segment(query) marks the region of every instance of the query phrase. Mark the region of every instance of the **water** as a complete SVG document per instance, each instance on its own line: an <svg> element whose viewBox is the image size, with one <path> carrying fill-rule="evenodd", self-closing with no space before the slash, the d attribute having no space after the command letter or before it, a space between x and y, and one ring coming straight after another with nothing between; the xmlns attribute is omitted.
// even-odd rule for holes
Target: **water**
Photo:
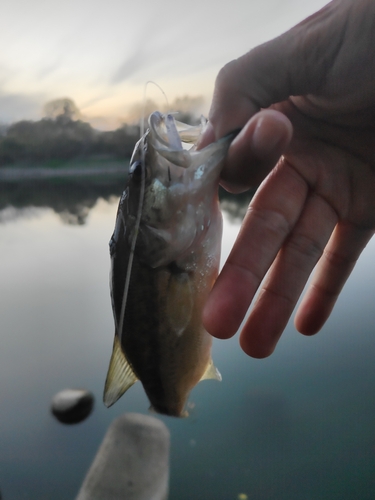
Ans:
<svg viewBox="0 0 375 500"><path fill-rule="evenodd" d="M374 338L375 244L371 242L360 260L329 321L319 335L309 338L297 334L292 324L288 326L275 353L266 360L255 360L247 357L239 348L237 338L214 342L213 357L223 376L222 384L207 380L195 388L190 399L195 405L188 419L163 418L172 435L170 500L237 500L240 492L255 500L369 499L374 497L375 437L375 342ZM91 211L81 209L81 216L72 220L67 211L44 207L32 208L17 204L17 209L9 207L0 212L0 340L0 489L5 500L38 499L68 500L74 498L108 426L115 417L126 411L147 413L148 404L141 385L136 383L121 400L108 411L101 402L102 390L112 346L113 324L108 285L109 258L108 243L114 223L118 200L90 201ZM75 426L62 426L49 414L49 404L54 393L66 387L84 387L95 393L96 404L93 414L87 421ZM225 216L223 255L227 254L238 230L238 223Z"/></svg>

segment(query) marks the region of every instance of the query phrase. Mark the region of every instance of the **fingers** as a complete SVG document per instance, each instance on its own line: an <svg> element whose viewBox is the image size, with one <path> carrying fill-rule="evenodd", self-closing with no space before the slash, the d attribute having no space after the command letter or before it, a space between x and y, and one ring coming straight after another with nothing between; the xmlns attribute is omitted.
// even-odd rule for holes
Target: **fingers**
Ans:
<svg viewBox="0 0 375 500"><path fill-rule="evenodd" d="M227 154L226 162L221 175L221 183L223 187L229 191L238 193L245 191L251 187L257 186L266 176L275 165L281 155L286 149L290 142L292 137L292 126L288 118L283 114L277 111L271 110L266 110L258 113L248 122L232 143Z"/></svg>
<svg viewBox="0 0 375 500"><path fill-rule="evenodd" d="M300 215L308 193L308 187L304 180L287 164L283 162L280 167L275 168L259 189L250 206L237 239L229 257L212 290L204 311L203 321L206 328L212 335L221 338L228 338L236 333L263 278L276 256L280 248L294 226Z"/></svg>
<svg viewBox="0 0 375 500"><path fill-rule="evenodd" d="M252 311L241 332L240 341L241 347L247 354L257 358L264 358L272 353L289 319L307 281L313 269L321 255L337 222L337 214L323 198L312 194L307 200L303 211L291 234L284 243L262 285L259 295Z"/></svg>
<svg viewBox="0 0 375 500"><path fill-rule="evenodd" d="M339 223L335 229L321 259L318 264L311 283L300 305L295 318L295 325L298 331L306 335L311 335L317 333L323 325L329 316L339 295L357 260L363 249L374 234L374 230L363 229L347 224Z"/></svg>
<svg viewBox="0 0 375 500"><path fill-rule="evenodd" d="M335 120L335 111L355 112L373 105L373 86L364 87L355 72L348 73L348 68L358 67L357 57L362 61L372 53L369 49L367 31L373 24L370 19L362 16L366 23L359 23L350 1L333 0L320 11L278 38L255 49L225 66L218 75L209 117L211 122L200 144L207 144L239 128L243 129L230 146L222 175L222 185L232 192L243 191L265 179L250 206L238 238L206 304L203 320L208 331L219 338L228 338L237 331L262 280L268 272L256 303L241 333L240 342L244 351L257 358L271 354L314 267L318 261L311 286L298 311L296 318L296 328L308 335L317 332L328 317L339 294L357 259L373 232L359 227L373 227L373 173L369 165L373 158L373 148L360 131L360 140L353 141L347 127L337 127L341 122ZM285 154L292 166L283 157L276 168L267 175L281 154ZM299 114L305 123L298 124L288 106ZM293 129L286 116L290 117L296 130L295 139L289 147ZM357 12L362 11L369 2L360 0ZM362 66L373 74L372 60ZM367 118L372 133L373 110ZM342 124L353 126L347 115ZM369 148L364 156L363 143ZM352 64L348 64L347 53Z"/></svg>

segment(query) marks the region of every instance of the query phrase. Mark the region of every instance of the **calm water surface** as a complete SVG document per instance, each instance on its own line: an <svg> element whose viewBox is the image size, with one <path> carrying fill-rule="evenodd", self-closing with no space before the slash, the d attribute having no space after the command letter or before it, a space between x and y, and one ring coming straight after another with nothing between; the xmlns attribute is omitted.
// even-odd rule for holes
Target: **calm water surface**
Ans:
<svg viewBox="0 0 375 500"><path fill-rule="evenodd" d="M237 338L214 342L213 357L223 376L222 384L207 380L195 388L190 399L195 405L189 419L163 418L172 435L170 500L236 500L241 492L256 500L373 499L375 492L375 334L375 245L372 241L366 250L343 293L331 318L320 334L311 338L301 336L289 325L275 353L266 360L253 360L241 352ZM90 212L84 225L70 225L49 208L18 210L8 208L0 213L0 336L0 489L5 500L38 499L68 500L74 498L107 428L115 417L126 411L147 413L148 404L141 385L137 384L111 409L106 409L101 402L102 390L112 346L113 324L108 285L109 258L108 242L114 224L117 202L99 201ZM76 426L62 426L49 413L50 400L56 392L67 387L82 387L91 390L96 398L95 410L88 420ZM238 225L225 218L223 255L227 254L238 230Z"/></svg>

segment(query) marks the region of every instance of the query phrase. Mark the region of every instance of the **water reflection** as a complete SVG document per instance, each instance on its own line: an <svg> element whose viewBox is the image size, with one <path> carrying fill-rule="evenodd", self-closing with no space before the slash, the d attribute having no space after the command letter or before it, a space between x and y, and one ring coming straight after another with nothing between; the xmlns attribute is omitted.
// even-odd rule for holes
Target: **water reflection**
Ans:
<svg viewBox="0 0 375 500"><path fill-rule="evenodd" d="M93 177L73 178L65 177L40 180L27 179L22 181L0 181L0 223L5 222L23 216L29 216L35 212L35 208L44 207L50 208L61 217L64 223L81 225L85 223L89 214L99 199L112 200L119 197L124 189L125 175L125 166L124 173L115 175ZM252 191L235 196L220 188L220 195L222 207L233 220L242 220L252 195Z"/></svg>
<svg viewBox="0 0 375 500"><path fill-rule="evenodd" d="M171 482L171 499L186 500L205 498L219 500L236 499L240 492L258 500L336 499L373 498L375 457L374 336L375 314L373 303L375 288L374 243L370 242L331 318L321 333L313 338L302 337L289 325L274 355L264 360L252 360L241 352L236 338L223 342L214 342L213 357L223 376L222 384L206 381L196 387L190 397L194 405L189 419L163 418L172 433ZM147 412L148 403L140 384L136 385L109 411L101 403L101 396L113 339L113 325L108 286L108 241L113 228L117 203L98 197L86 215L84 225L69 225L50 207L22 211L23 217L9 218L0 226L0 329L2 340L0 355L0 487L4 499L47 499L65 500L74 498L109 423L124 411ZM62 427L48 414L51 397L63 387L86 387L94 393L97 403L92 416L85 422L74 427ZM223 256L227 255L238 229L226 214Z"/></svg>
<svg viewBox="0 0 375 500"><path fill-rule="evenodd" d="M21 182L0 182L0 210L13 207L13 216L17 217L25 214L25 208L36 207L48 207L61 216L63 221L70 224L84 224L90 211L100 198L108 200L113 196L117 197L121 195L124 183L121 176L112 176L107 179L87 178L40 180L29 180ZM4 213L0 219L0 223L4 217Z"/></svg>

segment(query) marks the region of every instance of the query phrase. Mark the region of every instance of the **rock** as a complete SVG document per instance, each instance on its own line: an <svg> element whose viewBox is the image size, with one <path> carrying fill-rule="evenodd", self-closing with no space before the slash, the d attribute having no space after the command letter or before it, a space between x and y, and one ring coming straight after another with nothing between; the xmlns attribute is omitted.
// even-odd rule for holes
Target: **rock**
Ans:
<svg viewBox="0 0 375 500"><path fill-rule="evenodd" d="M73 424L78 423L86 419L92 411L94 404L94 396L89 391L82 389L66 389L59 392L53 397L51 405L51 413L61 422L67 424Z"/></svg>
<svg viewBox="0 0 375 500"><path fill-rule="evenodd" d="M166 500L168 495L170 433L162 421L154 417L133 413L127 413L116 419L110 426L83 483L76 500Z"/></svg>

